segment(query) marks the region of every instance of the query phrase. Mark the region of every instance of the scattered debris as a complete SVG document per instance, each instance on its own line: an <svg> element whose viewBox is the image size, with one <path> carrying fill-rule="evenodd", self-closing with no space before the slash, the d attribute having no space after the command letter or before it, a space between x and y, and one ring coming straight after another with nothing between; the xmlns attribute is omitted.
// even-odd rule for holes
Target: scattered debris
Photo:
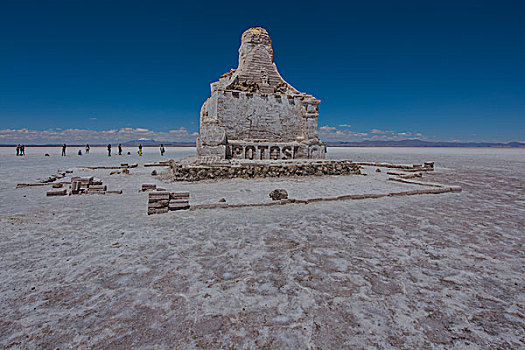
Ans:
<svg viewBox="0 0 525 350"><path fill-rule="evenodd" d="M54 188L62 188L63 184L61 183L53 183L52 186Z"/></svg>

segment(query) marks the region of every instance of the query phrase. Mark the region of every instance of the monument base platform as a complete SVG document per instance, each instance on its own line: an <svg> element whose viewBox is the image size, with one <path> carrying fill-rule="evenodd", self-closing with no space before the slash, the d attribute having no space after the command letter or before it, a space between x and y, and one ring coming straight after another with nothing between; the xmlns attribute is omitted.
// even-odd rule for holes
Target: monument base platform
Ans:
<svg viewBox="0 0 525 350"><path fill-rule="evenodd" d="M270 161L225 160L214 157L196 157L175 161L171 161L170 165L175 181L196 181L214 179L249 178L278 177L302 176L345 175L360 175L361 173L359 165L349 160L308 160Z"/></svg>

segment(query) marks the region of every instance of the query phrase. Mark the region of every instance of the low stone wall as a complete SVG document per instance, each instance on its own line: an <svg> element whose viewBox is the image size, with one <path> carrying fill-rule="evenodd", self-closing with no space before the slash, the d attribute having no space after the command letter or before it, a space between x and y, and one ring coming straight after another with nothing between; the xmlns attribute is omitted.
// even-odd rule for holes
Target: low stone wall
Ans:
<svg viewBox="0 0 525 350"><path fill-rule="evenodd" d="M444 186L439 188L424 189L395 192L380 194L376 193L372 194L354 194L329 197L323 197L304 199L303 200L297 199L286 199L269 202L259 203L243 203L231 204L223 203L201 204L191 206L190 210L208 209L227 208L261 207L289 204L308 204L318 202L354 200L373 199L385 197L408 196L426 194L438 194L452 192L460 192L463 190L458 186L454 186L448 187Z"/></svg>
<svg viewBox="0 0 525 350"><path fill-rule="evenodd" d="M387 168L400 169L405 172L426 171L434 171L434 162L424 162L424 164L414 164L410 166L408 165L402 165L385 163L371 162L357 162L358 165L365 166L385 167Z"/></svg>
<svg viewBox="0 0 525 350"><path fill-rule="evenodd" d="M171 167L175 181L195 181L222 178L251 178L274 177L297 176L347 175L357 174L361 174L360 168L356 163L349 161L311 161L313 162L289 163L274 164L268 163L243 163L228 165L182 165L172 162Z"/></svg>

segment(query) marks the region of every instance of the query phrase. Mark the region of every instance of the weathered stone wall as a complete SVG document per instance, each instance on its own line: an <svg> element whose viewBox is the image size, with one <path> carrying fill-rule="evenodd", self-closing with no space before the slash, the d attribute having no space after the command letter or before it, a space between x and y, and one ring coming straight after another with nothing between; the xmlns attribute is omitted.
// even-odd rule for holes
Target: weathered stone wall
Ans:
<svg viewBox="0 0 525 350"><path fill-rule="evenodd" d="M324 158L324 145L318 138L319 100L310 95L298 91L286 82L279 74L273 60L273 52L269 35L263 28L251 28L244 33L239 51L239 67L223 75L219 80L211 85L212 95L201 108L201 125L197 142L199 156L217 156L228 160L232 155L232 145L242 143L252 143L257 149L259 143L289 143L289 146L301 151L294 153L296 158ZM236 156L244 157L244 152Z"/></svg>
<svg viewBox="0 0 525 350"><path fill-rule="evenodd" d="M266 140L295 141L297 135L302 135L301 124L302 114L300 101L296 102L293 97L289 98L281 95L265 95L241 92L234 92L227 91L218 93L217 104L217 114L221 116L222 124L230 126L225 129L227 140Z"/></svg>

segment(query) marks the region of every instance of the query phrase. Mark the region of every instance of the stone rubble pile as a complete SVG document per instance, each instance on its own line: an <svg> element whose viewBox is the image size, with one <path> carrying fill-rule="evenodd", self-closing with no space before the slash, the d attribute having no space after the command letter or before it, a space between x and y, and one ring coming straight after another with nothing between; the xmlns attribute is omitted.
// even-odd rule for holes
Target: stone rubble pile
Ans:
<svg viewBox="0 0 525 350"><path fill-rule="evenodd" d="M90 177L80 177L76 176L71 178L71 183L70 188L69 195L92 194L104 194L108 193L117 194L122 194L122 190L116 190L108 191L107 188L100 179L97 179L92 176ZM64 196L68 194L67 189L60 190L51 190L47 191L46 196Z"/></svg>
<svg viewBox="0 0 525 350"><path fill-rule="evenodd" d="M169 211L182 210L186 210L190 208L189 199L189 192L179 192L157 191L153 191L148 193L148 215L155 214L161 214L166 213Z"/></svg>

